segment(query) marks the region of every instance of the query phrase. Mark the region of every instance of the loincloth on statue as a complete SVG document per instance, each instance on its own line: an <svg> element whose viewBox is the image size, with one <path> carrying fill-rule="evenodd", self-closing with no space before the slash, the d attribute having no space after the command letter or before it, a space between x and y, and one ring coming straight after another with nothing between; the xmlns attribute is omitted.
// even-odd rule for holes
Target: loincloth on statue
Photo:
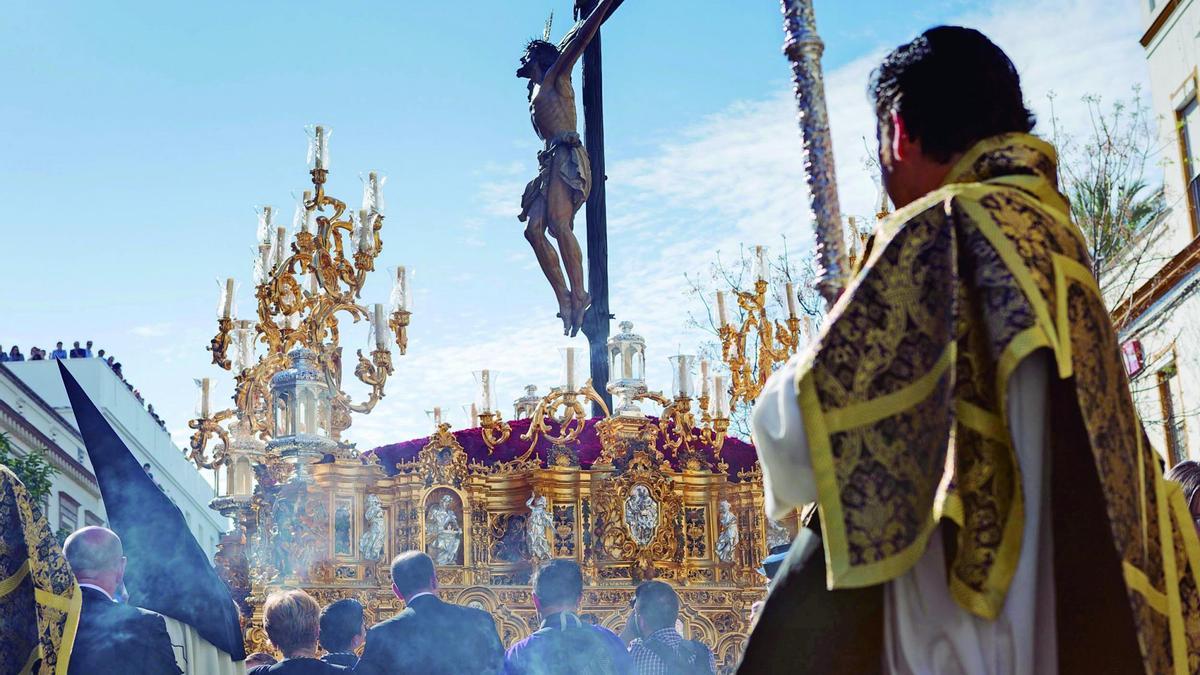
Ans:
<svg viewBox="0 0 1200 675"><path fill-rule="evenodd" d="M556 176L567 184L570 189L573 207L576 211L586 200L590 192L591 180L590 162L585 149L577 132L563 132L555 136L547 142L547 147L538 153L539 167L539 174L527 184L521 202L522 210L518 218L523 222L529 219L531 213L544 209L551 180Z"/></svg>

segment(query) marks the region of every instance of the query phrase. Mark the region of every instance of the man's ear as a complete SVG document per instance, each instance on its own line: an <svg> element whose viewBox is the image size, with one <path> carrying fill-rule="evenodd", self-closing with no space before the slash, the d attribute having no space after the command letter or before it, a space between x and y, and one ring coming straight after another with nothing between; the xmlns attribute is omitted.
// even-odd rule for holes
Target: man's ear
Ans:
<svg viewBox="0 0 1200 675"><path fill-rule="evenodd" d="M439 587L438 577L437 577L436 570L431 578L430 583L430 590L436 591Z"/></svg>
<svg viewBox="0 0 1200 675"><path fill-rule="evenodd" d="M536 611L541 612L541 602L538 596L534 593L532 596L533 603Z"/></svg>
<svg viewBox="0 0 1200 675"><path fill-rule="evenodd" d="M908 136L906 127L902 118L896 110L892 110L890 114L891 118L891 147L893 159L899 161L907 159L907 150L911 142Z"/></svg>
<svg viewBox="0 0 1200 675"><path fill-rule="evenodd" d="M399 598L404 599L403 594L399 590L396 584L392 583L391 587L395 595Z"/></svg>

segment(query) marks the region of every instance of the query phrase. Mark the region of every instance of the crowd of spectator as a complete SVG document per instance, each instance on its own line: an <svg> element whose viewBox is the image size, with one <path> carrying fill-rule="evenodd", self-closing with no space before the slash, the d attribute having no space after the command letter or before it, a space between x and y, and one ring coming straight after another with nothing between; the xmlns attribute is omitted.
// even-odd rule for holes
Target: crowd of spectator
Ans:
<svg viewBox="0 0 1200 675"><path fill-rule="evenodd" d="M121 380L134 396L146 409L149 414L161 428L166 429L165 423L155 411L152 404L147 405L139 390L134 387L125 379L121 363L116 361L112 355L106 355L105 349L100 349L93 354L93 341L87 340L83 347L79 341L74 341L72 347L69 351L63 348L63 341L56 342L55 348L49 352L36 346L29 347L29 361L69 359L97 358L106 364ZM25 361L26 357L15 344L7 351L0 344L0 363Z"/></svg>

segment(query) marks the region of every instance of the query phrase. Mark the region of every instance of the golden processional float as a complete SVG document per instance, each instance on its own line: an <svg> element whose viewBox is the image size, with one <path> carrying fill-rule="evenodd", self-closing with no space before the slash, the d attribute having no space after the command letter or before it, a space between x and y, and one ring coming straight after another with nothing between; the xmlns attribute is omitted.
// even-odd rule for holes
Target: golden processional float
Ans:
<svg viewBox="0 0 1200 675"><path fill-rule="evenodd" d="M262 628L261 603L276 588L304 588L322 604L353 596L366 607L368 623L386 619L403 608L390 589L389 560L409 548L427 551L436 561L444 598L491 611L506 645L538 628L529 579L540 563L554 557L574 558L585 571L587 585L581 611L615 631L622 630L637 583L653 577L674 583L682 596L684 632L712 646L723 669L734 669L749 631L750 606L764 596L766 579L757 569L770 547L788 543L797 523L768 521L764 512L761 471L752 446L728 435L731 397L739 388L693 355L671 357L672 395L649 391L645 378L645 342L627 321L608 344L616 409L609 411L589 381L581 381L583 349L563 348L562 382L542 397L529 385L507 421L496 401L495 373L478 371L479 394L470 428L453 432L436 409L430 437L361 452L343 438L354 413L367 414L378 404L393 368L390 344L405 354L410 310L407 272L397 267L390 306L360 304L360 292L382 249L383 180L372 172L365 179L363 208L354 213L324 191L328 172L328 129L313 127L310 156L313 189L298 203L292 231L275 225L271 208L261 208L255 268L255 319L236 319L234 279L222 283L212 363L236 373L232 408L214 411L210 403L211 379L198 380L200 399L190 453L196 465L225 474L211 505L236 525L221 538L215 560L242 611L248 651L273 651ZM341 318L367 321L374 338L369 356L357 350L353 376L371 389L366 400L355 402L342 390ZM598 401L604 415L589 418L584 406ZM642 412L642 404L662 410L656 417Z"/></svg>

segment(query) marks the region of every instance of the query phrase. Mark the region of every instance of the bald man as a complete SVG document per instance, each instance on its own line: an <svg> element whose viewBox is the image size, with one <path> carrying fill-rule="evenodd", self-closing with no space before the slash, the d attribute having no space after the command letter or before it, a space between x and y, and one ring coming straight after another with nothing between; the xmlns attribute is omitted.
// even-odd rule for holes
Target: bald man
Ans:
<svg viewBox="0 0 1200 675"><path fill-rule="evenodd" d="M70 535L64 545L64 553L82 590L82 611L69 668L68 675L94 675L98 673L135 673L176 675L180 673L163 615L116 602L117 589L122 585L126 562L119 537L110 530L100 527L85 527Z"/></svg>

